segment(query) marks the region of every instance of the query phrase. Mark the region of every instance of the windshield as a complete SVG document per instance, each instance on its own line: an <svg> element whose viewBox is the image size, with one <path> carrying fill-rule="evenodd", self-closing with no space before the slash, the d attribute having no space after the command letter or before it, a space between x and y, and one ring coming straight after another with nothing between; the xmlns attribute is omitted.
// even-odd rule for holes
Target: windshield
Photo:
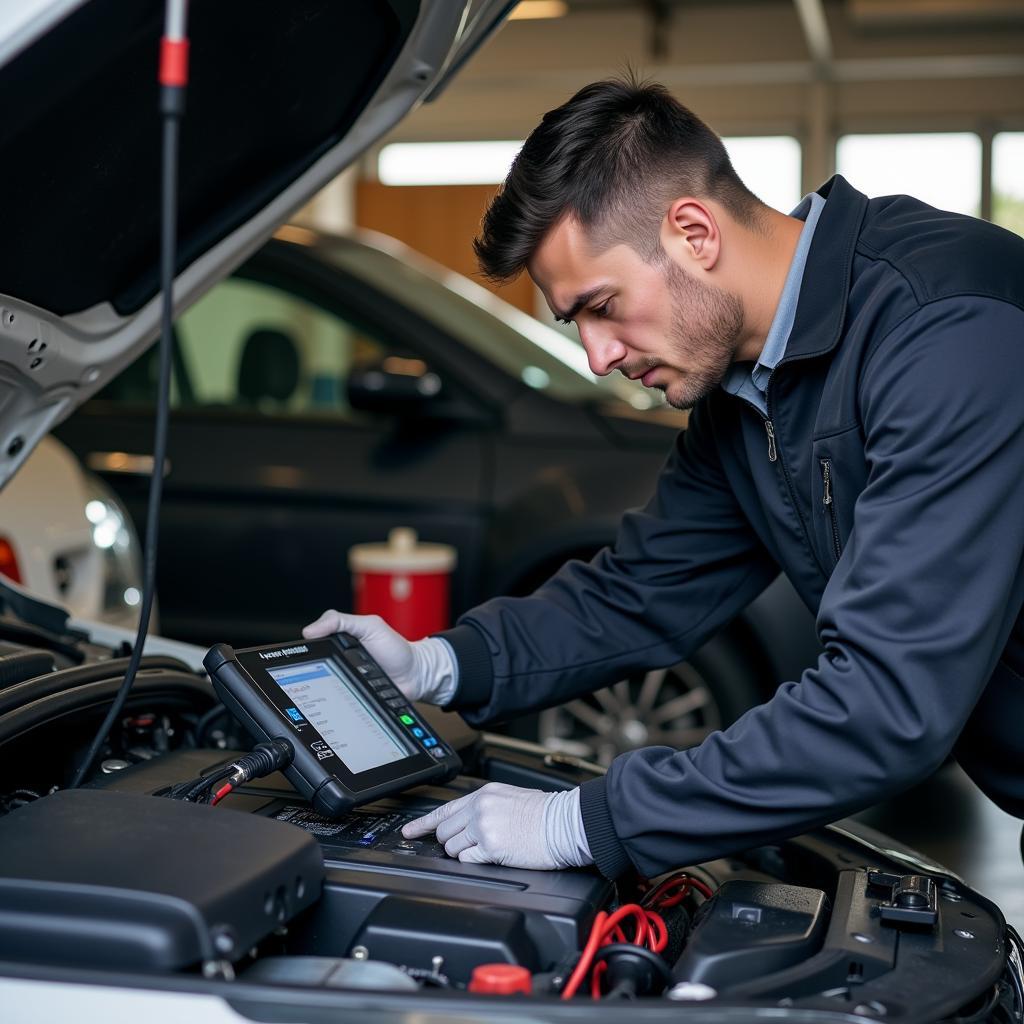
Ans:
<svg viewBox="0 0 1024 1024"><path fill-rule="evenodd" d="M638 411L663 406L663 396L617 374L599 378L590 371L585 351L579 344L509 304L474 282L425 258L390 238L370 234L372 245L344 239L332 239L323 251L330 261L428 319L529 386L564 400L582 402L618 399Z"/></svg>

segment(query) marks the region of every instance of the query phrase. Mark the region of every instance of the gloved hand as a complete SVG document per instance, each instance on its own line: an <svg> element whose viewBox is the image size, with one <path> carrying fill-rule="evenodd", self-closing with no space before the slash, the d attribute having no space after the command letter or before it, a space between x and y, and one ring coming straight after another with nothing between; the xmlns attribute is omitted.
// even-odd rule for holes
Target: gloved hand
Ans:
<svg viewBox="0 0 1024 1024"><path fill-rule="evenodd" d="M408 641L378 616L361 616L344 614L330 608L315 621L304 627L302 633L305 639L318 639L340 632L346 632L357 638L408 700L440 704L450 701L456 690L456 668L449 646L436 637L412 642Z"/></svg>
<svg viewBox="0 0 1024 1024"><path fill-rule="evenodd" d="M582 866L593 862L583 827L579 804L579 789L549 793L497 783L490 783L470 795L450 802L403 826L403 836L412 839L434 832L448 854L464 862L493 863L511 867L548 870Z"/></svg>

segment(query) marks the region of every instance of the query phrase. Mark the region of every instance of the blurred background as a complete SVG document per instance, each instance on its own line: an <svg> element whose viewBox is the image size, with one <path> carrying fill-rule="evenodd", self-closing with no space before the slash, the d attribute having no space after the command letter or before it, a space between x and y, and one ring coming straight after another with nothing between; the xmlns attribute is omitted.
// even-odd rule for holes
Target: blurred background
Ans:
<svg viewBox="0 0 1024 1024"><path fill-rule="evenodd" d="M452 616L493 594L529 592L569 557L588 557L612 539L622 509L643 503L682 419L637 385L591 375L572 326L558 329L527 276L499 290L478 278L471 246L484 209L529 130L582 86L626 68L664 84L723 136L739 174L760 199L785 212L838 171L869 196L902 193L1024 233L1024 0L525 0L440 96L418 109L303 208L273 241L185 313L176 325L169 464L164 493L157 588L163 632L193 642L263 643L293 634L325 607L351 607L347 552L401 524L458 551L452 583ZM511 726L522 737L606 762L623 750L657 741L683 747L727 724L818 657L812 618L781 579L741 617L686 663L637 677ZM156 365L152 349L54 432L92 474L81 487L94 542L87 555L104 566L102 595L77 613L132 619L139 602L131 524L141 524L153 464L148 452ZM1024 927L1024 876L1018 846L1020 823L993 807L950 763L930 782L864 815L881 829L958 870ZM70 604L84 572L75 561L75 551L48 553L36 577L21 548L21 578ZM16 576L14 538L0 538L0 571ZM37 502L33 490L22 499L28 534ZM214 563L223 569L215 585L196 587Z"/></svg>
<svg viewBox="0 0 1024 1024"><path fill-rule="evenodd" d="M989 219L1024 233L1024 3L1016 0L527 0L436 102L424 105L304 210L301 219L320 228L343 229L356 225L386 232L453 269L474 276L470 245L484 206L521 142L542 116L582 86L626 66L663 83L724 137L740 177L767 203L785 211L837 171L870 196L907 192L939 207ZM529 281L521 280L502 290L508 302L551 320Z"/></svg>
<svg viewBox="0 0 1024 1024"><path fill-rule="evenodd" d="M1024 3L1015 0L527 0L436 103L425 105L300 213L301 221L327 230L361 226L386 233L477 281L471 246L482 211L520 144L541 117L584 85L627 66L666 85L724 138L738 173L759 198L785 212L837 171L868 196L909 193L939 208L980 216L1024 235ZM873 824L951 865L998 902L1018 927L1024 926L1024 881L1016 844L1021 825L983 798L952 764L926 785L863 816ZM526 277L498 290L509 303L552 322L539 293Z"/></svg>

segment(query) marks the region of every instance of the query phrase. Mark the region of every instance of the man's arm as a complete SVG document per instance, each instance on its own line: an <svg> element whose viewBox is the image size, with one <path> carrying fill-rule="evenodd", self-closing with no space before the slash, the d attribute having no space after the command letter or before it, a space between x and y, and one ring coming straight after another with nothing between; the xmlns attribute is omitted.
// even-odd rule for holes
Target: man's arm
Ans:
<svg viewBox="0 0 1024 1024"><path fill-rule="evenodd" d="M853 532L823 595L817 626L825 649L817 665L730 727L687 751L653 747L617 757L606 777L582 786L581 811L589 846L600 869L613 877L632 865L648 877L676 865L693 863L785 837L861 808L919 781L943 763L992 673L1024 600L1024 336L1024 312L994 299L960 299L935 302L915 313L882 342L861 375L861 405L870 475L855 508Z"/></svg>
<svg viewBox="0 0 1024 1024"><path fill-rule="evenodd" d="M714 446L710 407L695 409L686 432L680 434L659 479L655 495L645 508L624 515L614 547L603 549L590 562L572 561L529 597L493 599L462 616L455 628L440 634L454 649L458 664L458 688L450 705L474 723L559 703L607 684L634 670L671 665L684 659L744 608L779 572L753 531L725 477Z"/></svg>

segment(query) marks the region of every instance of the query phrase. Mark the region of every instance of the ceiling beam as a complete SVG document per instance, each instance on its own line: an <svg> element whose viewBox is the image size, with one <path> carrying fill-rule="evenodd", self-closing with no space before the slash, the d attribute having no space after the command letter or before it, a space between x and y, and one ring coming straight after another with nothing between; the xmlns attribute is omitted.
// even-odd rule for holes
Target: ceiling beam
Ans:
<svg viewBox="0 0 1024 1024"><path fill-rule="evenodd" d="M810 55L819 72L825 76L829 73L833 57L832 45L822 0L793 0Z"/></svg>
<svg viewBox="0 0 1024 1024"><path fill-rule="evenodd" d="M665 60L668 56L668 39L671 14L666 0L647 0L647 6L651 19L649 51L652 58L656 60Z"/></svg>
<svg viewBox="0 0 1024 1024"><path fill-rule="evenodd" d="M839 59L832 64L832 77L837 82L914 81L986 78L1024 78L1024 54L965 55ZM644 69L651 77L673 87L695 86L770 85L808 82L813 80L814 65L809 61L770 61L760 62L654 65ZM586 67L531 70L529 77L529 87L576 89L584 83L608 77L607 66ZM521 73L480 73L464 75L460 83L477 90L511 93L525 88Z"/></svg>

